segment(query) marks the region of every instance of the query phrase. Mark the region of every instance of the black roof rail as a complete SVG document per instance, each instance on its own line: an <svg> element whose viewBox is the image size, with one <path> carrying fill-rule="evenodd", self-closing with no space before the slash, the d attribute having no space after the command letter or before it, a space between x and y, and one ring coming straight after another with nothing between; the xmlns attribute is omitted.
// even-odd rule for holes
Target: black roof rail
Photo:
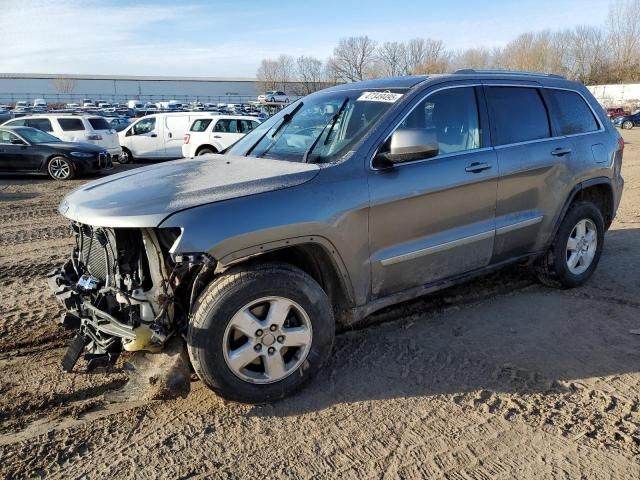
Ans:
<svg viewBox="0 0 640 480"><path fill-rule="evenodd" d="M460 69L452 73L457 74L502 74L513 75L536 76L542 76L561 79L565 79L567 78L561 75L539 72L525 71L511 70L489 69L479 70L481 69Z"/></svg>

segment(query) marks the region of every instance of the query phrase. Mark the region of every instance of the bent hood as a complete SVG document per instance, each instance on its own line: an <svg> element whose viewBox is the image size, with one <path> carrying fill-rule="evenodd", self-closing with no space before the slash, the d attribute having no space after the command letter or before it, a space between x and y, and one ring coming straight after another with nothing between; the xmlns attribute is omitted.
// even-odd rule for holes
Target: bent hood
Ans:
<svg viewBox="0 0 640 480"><path fill-rule="evenodd" d="M296 186L311 180L321 170L317 165L248 157L237 157L222 155L208 155L199 158L179 160L130 170L91 182L67 194L59 207L60 213L72 220L91 225L106 227L156 227L170 214L186 209L210 203Z"/></svg>

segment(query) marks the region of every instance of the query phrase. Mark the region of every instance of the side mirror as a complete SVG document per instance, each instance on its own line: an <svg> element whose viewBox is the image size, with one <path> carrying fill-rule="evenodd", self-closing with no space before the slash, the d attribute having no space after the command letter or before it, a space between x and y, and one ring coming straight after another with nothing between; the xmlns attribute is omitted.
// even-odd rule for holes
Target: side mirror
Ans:
<svg viewBox="0 0 640 480"><path fill-rule="evenodd" d="M393 164L415 160L420 160L432 158L438 155L439 148L436 134L422 129L398 129L392 135L389 141L389 148L387 152L378 153L375 159L377 164L389 166Z"/></svg>
<svg viewBox="0 0 640 480"><path fill-rule="evenodd" d="M16 145L26 145L26 144L23 140L19 139L12 139L11 142L11 144Z"/></svg>

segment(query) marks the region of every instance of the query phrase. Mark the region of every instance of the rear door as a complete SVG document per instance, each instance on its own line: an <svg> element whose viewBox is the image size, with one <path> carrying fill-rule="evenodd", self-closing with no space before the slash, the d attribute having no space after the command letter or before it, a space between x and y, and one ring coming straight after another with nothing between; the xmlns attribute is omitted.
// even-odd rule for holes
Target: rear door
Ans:
<svg viewBox="0 0 640 480"><path fill-rule="evenodd" d="M88 121L92 129L94 134L102 137L102 139L95 142L110 151L119 147L118 135L106 119L102 117L88 117Z"/></svg>
<svg viewBox="0 0 640 480"><path fill-rule="evenodd" d="M536 252L542 249L552 229L558 205L563 203L571 182L571 166L575 159L572 140L564 136L554 136L546 102L540 85L506 85L498 81L485 81L485 92L491 118L492 136L500 167L496 211L496 235L492 262L496 263L529 253Z"/></svg>
<svg viewBox="0 0 640 480"><path fill-rule="evenodd" d="M487 117L481 88L473 85L457 85L428 93L417 101L411 112L394 128L399 129L427 129L437 137L439 152L437 156L399 164L378 170L372 168L369 173L370 206L369 211L369 227L372 281L371 289L373 298L381 297L481 268L488 265L492 254L495 231L495 209L498 166L495 153L488 143L487 130Z"/></svg>
<svg viewBox="0 0 640 480"><path fill-rule="evenodd" d="M191 123L196 117L191 117L187 115L166 115L164 120L165 128L164 138L165 144L165 156L168 158L182 158L182 147L185 133L189 130Z"/></svg>
<svg viewBox="0 0 640 480"><path fill-rule="evenodd" d="M240 127L236 119L218 119L213 127L212 132L213 143L220 146L220 150L224 149L234 143L244 135L240 131Z"/></svg>

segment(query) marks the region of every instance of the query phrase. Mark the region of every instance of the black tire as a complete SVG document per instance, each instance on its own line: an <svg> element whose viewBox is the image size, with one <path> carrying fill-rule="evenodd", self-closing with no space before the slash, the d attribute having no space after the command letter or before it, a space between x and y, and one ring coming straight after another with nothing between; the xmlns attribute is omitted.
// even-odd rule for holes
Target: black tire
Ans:
<svg viewBox="0 0 640 480"><path fill-rule="evenodd" d="M207 148L202 148L204 149L199 150L197 154L197 156L199 156L209 154L217 153L217 152L211 149Z"/></svg>
<svg viewBox="0 0 640 480"><path fill-rule="evenodd" d="M309 275L294 267L284 264L267 264L246 268L232 269L211 283L199 297L194 308L194 315L187 329L188 352L195 372L203 382L223 398L244 403L264 403L280 399L297 391L312 377L316 374L331 353L335 332L335 323L332 309L328 297L322 289ZM233 372L225 359L225 331L233 316L252 301L271 296L279 296L296 302L308 315L312 329L312 340L306 357L298 367L287 376L273 383L257 384L242 379Z"/></svg>
<svg viewBox="0 0 640 480"><path fill-rule="evenodd" d="M536 262L535 268L538 279L545 285L556 288L575 288L585 283L593 274L598 264L601 255L604 242L604 221L602 213L592 202L582 201L573 204L565 216L547 253ZM591 220L595 225L597 233L597 247L592 261L588 268L581 274L575 274L569 270L567 263L567 243L572 232L577 223L584 219Z"/></svg>
<svg viewBox="0 0 640 480"><path fill-rule="evenodd" d="M122 148L122 153L118 157L118 162L121 164L127 164L135 162L132 154L131 151L126 148Z"/></svg>
<svg viewBox="0 0 640 480"><path fill-rule="evenodd" d="M50 159L47 164L47 172L52 179L57 180L72 180L75 176L75 171L72 162L61 156L57 156Z"/></svg>
<svg viewBox="0 0 640 480"><path fill-rule="evenodd" d="M633 122L628 120L626 121L624 121L622 125L623 129L632 129L633 127Z"/></svg>

